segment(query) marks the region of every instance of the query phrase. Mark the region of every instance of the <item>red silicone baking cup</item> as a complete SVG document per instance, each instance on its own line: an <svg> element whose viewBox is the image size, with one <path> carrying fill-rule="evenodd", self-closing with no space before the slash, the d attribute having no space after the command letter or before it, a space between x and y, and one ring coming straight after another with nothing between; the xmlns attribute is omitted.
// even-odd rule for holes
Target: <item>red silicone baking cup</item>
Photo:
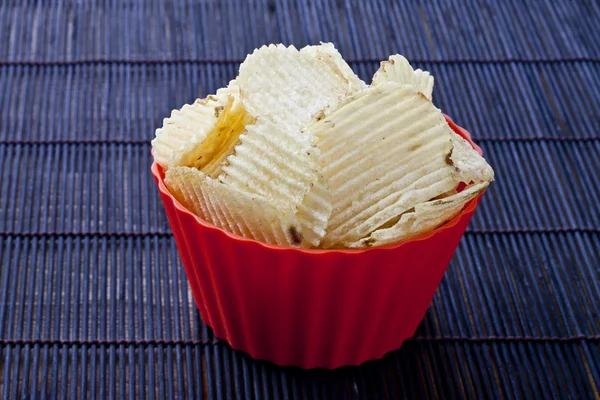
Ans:
<svg viewBox="0 0 600 400"><path fill-rule="evenodd" d="M209 224L187 210L170 194L163 181L164 175L159 165L154 162L152 169L185 269L195 301L205 323L212 328L216 336L230 344L232 348L243 351L257 359L267 360L279 365L291 365L306 368L331 368L360 364L368 360L381 358L385 354L400 347L405 340L411 337L422 320L481 196L471 201L455 219L420 237L381 247L353 250L315 250L279 247L240 237ZM468 132L446 117L451 128L469 141L478 152L483 153L472 141Z"/></svg>

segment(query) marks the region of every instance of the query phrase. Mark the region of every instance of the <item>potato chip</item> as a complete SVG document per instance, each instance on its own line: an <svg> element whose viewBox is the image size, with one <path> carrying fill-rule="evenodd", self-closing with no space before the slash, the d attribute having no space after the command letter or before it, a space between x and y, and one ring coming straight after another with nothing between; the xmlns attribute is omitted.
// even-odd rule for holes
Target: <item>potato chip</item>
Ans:
<svg viewBox="0 0 600 400"><path fill-rule="evenodd" d="M340 66L332 57L333 51L330 47L319 50L304 49L300 52L294 46L270 45L256 50L241 64L237 81L240 87L241 99L250 113L256 117L265 117L278 124L285 124L297 128L305 128L312 120L320 118L324 109L336 104L344 96L351 92L356 85L361 85L354 79L349 82L347 69Z"/></svg>
<svg viewBox="0 0 600 400"><path fill-rule="evenodd" d="M277 208L287 212L299 213L301 207L303 211L298 217L306 230L311 232L309 242L316 247L324 233L328 217L331 212L331 204L317 183L318 179L318 165L316 159L318 150L314 148L309 137L301 133L299 129L294 129L287 125L276 125L265 119L258 119L255 124L248 125L244 134L240 136L240 141L222 168L223 173L217 178L228 186L265 197Z"/></svg>
<svg viewBox="0 0 600 400"><path fill-rule="evenodd" d="M192 104L186 104L179 110L173 110L170 118L164 119L162 128L156 129L156 137L152 141L152 145L154 152L154 160L165 169L173 152L178 150L186 143L194 137L204 138L213 123L214 109L217 105L214 101L206 99L198 99Z"/></svg>
<svg viewBox="0 0 600 400"><path fill-rule="evenodd" d="M451 131L451 137L453 148L451 155L451 161L457 168L461 181L468 184L472 181L475 182L490 182L494 180L494 171L482 156L474 150L470 143L453 131Z"/></svg>
<svg viewBox="0 0 600 400"><path fill-rule="evenodd" d="M349 89L351 91L363 89L367 87L366 83L357 76L332 43L321 43L320 45L314 46L306 46L299 51L304 54L307 54L321 62L324 62L328 64L342 76L347 80Z"/></svg>
<svg viewBox="0 0 600 400"><path fill-rule="evenodd" d="M406 58L398 54L389 57L388 61L382 61L379 69L374 75L372 81L373 86L386 82L394 82L411 85L415 87L417 91L421 92L427 99L432 100L432 94L434 83L434 79L429 72L418 69L414 70Z"/></svg>
<svg viewBox="0 0 600 400"><path fill-rule="evenodd" d="M427 201L456 187L460 181L456 168L450 158L453 147L450 134L451 130L440 111L411 85L402 85L392 82L381 83L354 94L329 115L308 127L307 133L315 136L321 153L319 159L323 174L332 196L333 209L322 245L327 247L356 242L418 204Z"/></svg>
<svg viewBox="0 0 600 400"><path fill-rule="evenodd" d="M415 77L416 86L421 93L431 101L432 100L432 96L434 84L434 77L427 71L422 71L421 69L417 69L414 71Z"/></svg>
<svg viewBox="0 0 600 400"><path fill-rule="evenodd" d="M163 120L163 126L156 130L155 138L152 142L155 161L164 168L168 167L169 160L174 152L181 151L189 142L193 141L197 143L203 141L206 136L213 128L217 121L219 113L223 108L227 102L229 96L233 96L235 99L239 99L239 89L237 84L234 80L230 82L228 87L219 89L216 95L209 96L205 99L198 99L192 104L186 104L179 110L173 110L170 117Z"/></svg>
<svg viewBox="0 0 600 400"><path fill-rule="evenodd" d="M218 177L220 181L230 186L245 190L269 198L278 207L290 207L299 205L317 177L317 164L315 158L316 150L311 143L308 137L286 125L278 126L265 119L257 119L256 123L247 126L244 134L239 137L239 142L227 158L225 164L222 168L223 174Z"/></svg>
<svg viewBox="0 0 600 400"><path fill-rule="evenodd" d="M305 241L313 247L317 247L326 233L328 222L332 209L331 195L326 185L323 177L319 174L311 189L307 194L303 200L298 211L297 216L299 222L301 226Z"/></svg>
<svg viewBox="0 0 600 400"><path fill-rule="evenodd" d="M411 210L402 214L398 222L391 227L374 231L368 238L362 239L357 242L348 244L348 247L355 248L379 246L416 237L432 230L452 219L458 215L466 203L474 198L485 190L489 184L488 182L483 182L467 187L462 191L441 199L437 199L418 204Z"/></svg>
<svg viewBox="0 0 600 400"><path fill-rule="evenodd" d="M248 193L226 185L194 168L186 167L174 167L167 170L165 180L166 185L179 202L194 213L206 221L218 227L241 236L268 243L286 246L299 247L303 242L302 229L295 216L292 212L285 213L278 209L267 199L261 196Z"/></svg>
<svg viewBox="0 0 600 400"><path fill-rule="evenodd" d="M234 96L234 100L238 101L240 94L238 82L234 79L229 82L228 86L218 89L214 97L222 101L230 96Z"/></svg>
<svg viewBox="0 0 600 400"><path fill-rule="evenodd" d="M220 108L215 108L215 117L218 117L216 123L209 132L202 136L197 136L189 140L178 150L173 152L169 163L169 167L184 166L194 167L200 169L209 176L216 178L221 172L221 167L227 157L232 153L235 146L239 143L241 134L246 131L246 126L254 123L254 118L248 114L242 104L232 96L229 96L226 104Z"/></svg>

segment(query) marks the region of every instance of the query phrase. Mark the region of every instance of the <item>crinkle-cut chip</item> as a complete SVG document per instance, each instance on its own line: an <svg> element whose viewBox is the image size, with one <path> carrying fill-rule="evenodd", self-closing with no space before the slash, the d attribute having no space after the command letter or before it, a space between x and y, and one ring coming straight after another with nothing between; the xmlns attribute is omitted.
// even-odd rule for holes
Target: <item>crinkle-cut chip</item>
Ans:
<svg viewBox="0 0 600 400"><path fill-rule="evenodd" d="M218 115L218 119L212 130L201 140L190 140L179 150L174 152L170 160L169 167L182 166L187 166L196 168L201 170L208 175L215 178L221 173L221 168L227 157L234 151L234 147L239 143L241 134L246 130L246 126L253 124L255 120L246 110L240 102L236 102L233 96L228 96L228 102L220 109L215 111Z"/></svg>
<svg viewBox="0 0 600 400"><path fill-rule="evenodd" d="M174 167L167 170L165 180L166 185L181 204L204 220L218 227L241 236L263 242L284 246L299 247L304 243L301 226L293 213L285 213L273 206L269 200L263 197L233 188L221 183L195 168L185 167Z"/></svg>
<svg viewBox="0 0 600 400"><path fill-rule="evenodd" d="M396 54L389 57L388 61L382 61L379 68L374 75L371 83L375 85L385 82L396 82L398 83L416 86L417 81L414 70L407 59L400 55Z"/></svg>
<svg viewBox="0 0 600 400"><path fill-rule="evenodd" d="M424 71L420 69L416 69L414 72L416 81L416 86L421 93L431 101L432 100L432 96L434 84L434 77L428 71Z"/></svg>
<svg viewBox="0 0 600 400"><path fill-rule="evenodd" d="M276 125L265 119L257 119L255 124L246 127L246 132L240 136L240 143L236 146L232 155L228 156L218 180L232 187L265 197L276 207L286 212L298 213L306 240L316 247L323 235L327 220L331 211L331 205L318 182L318 165L316 159L318 151L313 145L309 136L301 134L300 130L286 125Z"/></svg>
<svg viewBox="0 0 600 400"><path fill-rule="evenodd" d="M216 120L214 116L215 108L219 106L219 102L214 98L208 98L206 99L198 99L192 104L186 104L179 110L173 110L170 117L163 120L163 126L156 130L156 136L152 141L155 161L164 168L168 167L168 162L173 152L180 150L186 143L194 138L201 141L207 134Z"/></svg>
<svg viewBox="0 0 600 400"><path fill-rule="evenodd" d="M385 82L396 82L402 84L412 85L429 100L432 101L432 94L434 83L434 79L428 71L423 71L419 69L414 70L406 58L397 54L389 57L388 61L382 61L379 69L374 75L372 81L372 85L378 85Z"/></svg>
<svg viewBox="0 0 600 400"><path fill-rule="evenodd" d="M451 131L451 137L453 148L451 155L451 161L457 168L460 178L465 183L476 182L490 182L494 180L494 171L486 161L469 143L469 142L453 131Z"/></svg>
<svg viewBox="0 0 600 400"><path fill-rule="evenodd" d="M254 124L246 126L246 132L239 137L239 142L233 150L233 154L228 156L222 168L222 173L218 179L227 185L269 198L277 207L293 209L294 213L317 178L316 150L308 137L304 135L298 130L286 125L276 125L268 120L259 118Z"/></svg>
<svg viewBox="0 0 600 400"><path fill-rule="evenodd" d="M322 43L319 45L307 46L301 49L299 52L309 54L313 57L330 65L341 75L348 81L349 90L352 91L363 89L367 87L366 83L359 78L343 58L339 52L332 43Z"/></svg>
<svg viewBox="0 0 600 400"><path fill-rule="evenodd" d="M332 196L333 210L328 224L327 233L322 242L322 246L331 247L341 243L358 241L379 227L388 223L416 205L449 191L458 185L457 170L450 160L452 145L449 127L440 111L422 95L416 92L412 86L389 82L370 87L351 96L329 115L308 127L307 134L315 136L317 147L321 152L319 159L323 174Z"/></svg>
<svg viewBox="0 0 600 400"><path fill-rule="evenodd" d="M163 126L156 130L156 136L152 143L155 161L166 169L173 153L182 150L187 143L191 141L198 143L204 140L216 123L220 112L228 101L229 95L239 100L239 88L236 81L232 80L226 88L222 88L218 90L216 95L210 95L205 99L198 99L192 104L187 104L178 110L173 110L170 117L163 120Z"/></svg>
<svg viewBox="0 0 600 400"><path fill-rule="evenodd" d="M331 62L324 60L308 51L300 52L294 46L287 47L280 45L268 45L255 50L241 65L237 81L240 88L240 98L251 114L257 117L265 117L278 124L288 124L296 128L304 128L313 120L319 118L327 107L337 104L340 98L352 91L348 81Z"/></svg>
<svg viewBox="0 0 600 400"><path fill-rule="evenodd" d="M466 187L463 191L446 197L429 201L416 205L413 210L402 214L398 222L394 225L388 228L376 230L368 237L353 243L348 243L346 247L355 248L380 246L416 237L432 230L456 217L467 203L485 190L489 184L488 182L483 182Z"/></svg>
<svg viewBox="0 0 600 400"><path fill-rule="evenodd" d="M215 97L223 102L227 100L231 95L235 101L239 101L240 94L238 82L234 79L229 82L228 86L218 89L216 93Z"/></svg>
<svg viewBox="0 0 600 400"><path fill-rule="evenodd" d="M331 196L322 176L319 175L316 181L311 189L304 198L297 213L297 217L302 229L305 241L314 247L319 246L321 240L325 235L329 217L330 217L332 210Z"/></svg>

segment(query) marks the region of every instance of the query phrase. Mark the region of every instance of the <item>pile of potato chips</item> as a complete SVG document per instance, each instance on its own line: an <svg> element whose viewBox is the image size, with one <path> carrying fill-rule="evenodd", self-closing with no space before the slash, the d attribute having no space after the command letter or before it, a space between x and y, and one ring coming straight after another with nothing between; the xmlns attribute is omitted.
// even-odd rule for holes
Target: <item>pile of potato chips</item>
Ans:
<svg viewBox="0 0 600 400"><path fill-rule="evenodd" d="M467 202L482 192L494 178L493 170L473 148L450 128L443 115L432 103L433 78L428 71L414 70L404 57L395 54L382 64L369 86L357 77L331 43L297 49L293 46L269 45L256 50L241 64L238 77L215 94L173 111L157 132L153 144L155 161L165 169L165 182L171 192L183 205L206 221L227 231L259 241L285 246L319 248L357 248L381 245L417 236L433 229L456 216Z"/></svg>

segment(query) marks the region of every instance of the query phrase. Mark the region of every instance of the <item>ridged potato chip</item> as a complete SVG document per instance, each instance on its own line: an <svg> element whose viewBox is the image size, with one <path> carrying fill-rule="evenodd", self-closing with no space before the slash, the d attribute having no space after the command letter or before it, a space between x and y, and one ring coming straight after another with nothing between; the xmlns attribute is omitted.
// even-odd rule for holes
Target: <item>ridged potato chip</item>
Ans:
<svg viewBox="0 0 600 400"><path fill-rule="evenodd" d="M402 84L406 84L414 86L416 90L423 94L427 99L432 100L432 94L434 83L434 79L428 71L423 71L419 69L414 70L406 58L397 54L392 56L386 61L382 61L379 69L374 75L372 81L372 85L378 85L387 82L394 82Z"/></svg>
<svg viewBox="0 0 600 400"><path fill-rule="evenodd" d="M285 213L278 209L267 199L261 196L248 193L226 185L214 179L195 168L187 167L173 167L166 171L165 182L170 191L180 203L207 222L235 234L263 242L285 246L297 247L302 245L303 241L301 226L293 213Z"/></svg>
<svg viewBox="0 0 600 400"><path fill-rule="evenodd" d="M222 100L227 99L230 95L238 102L240 94L238 82L234 79L229 82L228 86L218 89L214 97Z"/></svg>
<svg viewBox="0 0 600 400"><path fill-rule="evenodd" d="M327 63L341 75L347 81L349 90L352 91L363 89L367 87L366 83L357 76L332 43L321 43L320 45L312 46L307 46L301 49L300 53L309 55L320 61Z"/></svg>
<svg viewBox="0 0 600 400"><path fill-rule="evenodd" d="M332 48L299 50L292 46L288 47L281 45L268 45L256 50L241 64L237 81L240 87L242 101L250 113L256 117L265 117L278 124L283 124L302 129L315 119L319 118L324 109L336 104L339 99L352 92L355 86L361 86L357 79L348 79L349 72L343 65L329 57L333 52Z"/></svg>
<svg viewBox="0 0 600 400"><path fill-rule="evenodd" d="M431 101L432 100L432 96L434 85L434 77L427 71L422 71L421 69L417 69L414 71L416 86L421 93Z"/></svg>
<svg viewBox="0 0 600 400"><path fill-rule="evenodd" d="M337 109L321 120L308 127L307 132L317 138L317 148L321 149L320 162L323 174L332 196L333 209L322 245L326 247L338 247L357 242L385 224L389 224L402 214L419 204L441 195L455 188L461 181L462 177L451 159L453 147L451 130L440 111L411 85L404 85L388 82L372 86L351 96Z"/></svg>
<svg viewBox="0 0 600 400"><path fill-rule="evenodd" d="M233 96L235 99L239 98L239 89L237 84L234 80L229 83L228 87L219 89L216 95L207 97L206 99L198 99L192 104L187 104L178 110L173 110L170 117L163 120L163 126L156 130L155 137L152 141L152 145L156 162L166 169L173 154L173 153L182 151L190 142L198 143L203 141L208 134L214 127L218 119L218 115L228 101L229 96Z"/></svg>
<svg viewBox="0 0 600 400"><path fill-rule="evenodd" d="M317 246L324 232L332 208L326 192L319 181L318 166L316 159L318 151L312 144L309 137L301 133L299 129L294 129L286 125L276 125L265 119L258 119L255 123L246 127L246 132L240 136L240 141L226 161L218 180L233 188L262 196L269 200L276 208L297 214L304 231L307 232L306 239L313 246Z"/></svg>
<svg viewBox="0 0 600 400"><path fill-rule="evenodd" d="M388 228L380 229L375 231L368 237L354 243L348 244L348 247L357 248L379 246L416 237L421 235L434 229L455 217L462 210L466 203L474 198L485 190L490 182L483 182L467 187L462 191L446 197L425 202L416 205L413 209L406 212L401 215L399 221L394 225Z"/></svg>
<svg viewBox="0 0 600 400"><path fill-rule="evenodd" d="M332 212L332 207L331 196L323 177L319 174L315 182L310 190L304 198L299 208L297 215L298 220L302 228L304 239L307 243L314 247L319 246L322 239L326 233L329 218Z"/></svg>
<svg viewBox="0 0 600 400"><path fill-rule="evenodd" d="M472 181L476 183L483 182L490 182L494 180L494 171L484 158L474 150L470 143L453 131L450 132L453 148L451 155L451 161L456 167L461 181L468 184Z"/></svg>
<svg viewBox="0 0 600 400"><path fill-rule="evenodd" d="M269 198L278 207L293 207L290 205L299 205L305 195L310 189L317 176L318 167L315 160L316 150L310 142L309 138L285 125L279 126L263 119L257 119L256 123L246 126L246 131L239 138L239 142L227 158L222 168L222 173L219 177L220 181L232 187L247 189L252 192Z"/></svg>
<svg viewBox="0 0 600 400"><path fill-rule="evenodd" d="M214 118L214 108L218 106L218 103L209 99L198 99L192 104L186 104L179 110L173 110L169 118L164 119L162 127L156 130L156 137L152 141L155 161L164 168L167 168L169 160L173 152L177 151L195 137L203 139L212 126Z"/></svg>
<svg viewBox="0 0 600 400"><path fill-rule="evenodd" d="M373 78L373 84L375 85L387 82L394 82L412 85L427 98L431 101L434 83L434 79L428 71L423 71L419 69L413 71L411 65L403 56L397 55L389 56L389 60L381 63L381 67L375 74ZM454 149L451 156L453 162L462 173L464 180L470 179L476 182L493 181L493 170L489 165L472 147L467 141L453 131L450 134Z"/></svg>
<svg viewBox="0 0 600 400"><path fill-rule="evenodd" d="M232 96L228 96L227 101L222 107L215 109L215 116L217 120L211 130L202 137L197 136L193 139L188 141L179 150L174 151L169 162L169 167L184 166L194 167L200 169L209 176L216 178L221 172L221 168L227 157L232 153L233 149L240 141L240 135L246 131L246 127L254 123L254 117L247 113L245 107Z"/></svg>

